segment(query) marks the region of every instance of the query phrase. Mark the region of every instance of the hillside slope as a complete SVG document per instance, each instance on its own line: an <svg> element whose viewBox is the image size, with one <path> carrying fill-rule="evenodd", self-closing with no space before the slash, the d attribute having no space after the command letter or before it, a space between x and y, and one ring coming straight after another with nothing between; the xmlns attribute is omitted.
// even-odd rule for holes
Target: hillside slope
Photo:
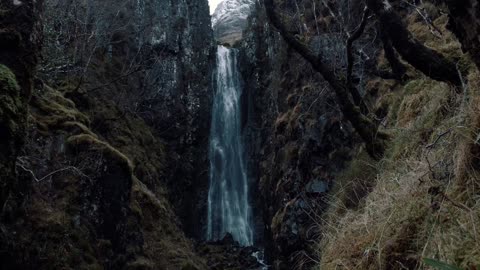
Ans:
<svg viewBox="0 0 480 270"><path fill-rule="evenodd" d="M383 159L376 161L370 158L356 132L344 117L332 92L319 74L289 46L268 22L263 5L257 5L250 19L241 48L243 54L242 67L250 92L244 97L248 105L247 135L251 146L249 151L261 195L255 202L264 212L266 251L274 269L427 269L423 259L430 258L466 269L478 265L480 258L478 240L479 223L478 194L478 71L474 61L476 56L470 36L464 33L476 28L465 24L474 12L464 11L457 5L455 10L466 17L448 17L449 5L426 3L417 7L396 2L394 7L402 16L413 36L428 47L434 49L456 63L466 85L461 88L432 80L402 61L407 71L405 78L396 79L386 58L378 28L371 18L364 33L354 47L354 67L353 80L370 109L369 115L391 139ZM361 20L362 2L329 1L329 5L315 5L310 1L275 1L289 31L322 57L327 65L334 68L339 77L346 73L347 61L345 45L346 31L354 32ZM454 23L457 31L450 32Z"/></svg>

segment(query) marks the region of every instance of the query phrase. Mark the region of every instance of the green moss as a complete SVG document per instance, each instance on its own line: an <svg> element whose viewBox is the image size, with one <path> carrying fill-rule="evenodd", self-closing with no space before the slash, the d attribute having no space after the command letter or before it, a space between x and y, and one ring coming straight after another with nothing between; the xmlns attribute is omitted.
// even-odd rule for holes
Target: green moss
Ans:
<svg viewBox="0 0 480 270"><path fill-rule="evenodd" d="M40 95L34 95L32 99L33 115L41 131L48 132L51 130L60 131L66 128L72 128L72 123L79 123L78 128L83 129L85 127L90 125L90 121L86 115L77 110L74 102L66 98L59 92L47 86L45 86L44 92Z"/></svg>
<svg viewBox="0 0 480 270"><path fill-rule="evenodd" d="M72 121L68 121L63 123L62 122L61 128L62 126L62 129L70 134L74 135L85 134L89 135L93 137L98 138L98 136L94 133L86 126L83 124L79 122Z"/></svg>
<svg viewBox="0 0 480 270"><path fill-rule="evenodd" d="M11 173L7 170L13 170L12 168L6 169L11 162L12 155L16 155L16 153L23 143L27 117L27 107L24 100L20 94L20 89L15 76L9 68L0 64L0 130L3 139L0 143L0 148L2 153L0 153L0 178L7 178ZM4 188L1 185L0 188ZM1 203L2 198L0 198Z"/></svg>
<svg viewBox="0 0 480 270"><path fill-rule="evenodd" d="M75 149L82 151L82 150L87 151L91 150L96 151L101 151L105 156L107 158L120 164L129 171L132 176L133 172L133 165L131 161L122 153L105 142L101 141L97 138L87 134L83 134L79 135L72 136L67 139L67 145Z"/></svg>
<svg viewBox="0 0 480 270"><path fill-rule="evenodd" d="M0 85L2 92L2 93L13 94L18 95L18 92L20 88L16 80L15 76L8 67L4 66L5 65L0 64Z"/></svg>
<svg viewBox="0 0 480 270"><path fill-rule="evenodd" d="M190 262L188 262L180 269L183 270L200 270L197 267Z"/></svg>
<svg viewBox="0 0 480 270"><path fill-rule="evenodd" d="M59 133L66 136L67 151L74 152L82 157L101 156L105 159L105 165L112 166L116 170L120 169L126 175L130 174L133 180L130 205L132 218L128 218L128 227L137 230L140 222L141 232L145 240L144 246L145 256L136 257L127 265L126 269L206 269L205 263L194 254L192 244L178 227L175 215L170 204L166 198L166 192L159 182L163 174L165 154L163 143L153 135L151 128L139 117L124 111L110 100L97 96L92 96L80 93L81 89L75 89L75 82L65 82L56 88L45 86L42 92L36 92L31 103L31 118L43 132L39 133L46 136ZM70 260L70 267L75 266L79 269L90 268L95 269L101 259L111 253L111 244L94 243L95 239L79 235L72 245L78 250L71 250L71 254L75 253L74 257L78 257L77 261ZM89 176L89 164L85 169L85 173ZM58 268L62 268L67 262L62 262ZM155 186L155 190L149 190L149 186ZM91 122L97 129L90 128ZM85 239L86 243L82 243L81 239ZM92 246L95 251L91 251Z"/></svg>
<svg viewBox="0 0 480 270"><path fill-rule="evenodd" d="M14 131L18 130L17 123L22 118L24 113L26 112L20 94L20 88L16 80L15 76L10 70L10 69L3 65L0 65L0 91L2 94L0 97L0 113L2 124L7 126L10 131Z"/></svg>
<svg viewBox="0 0 480 270"><path fill-rule="evenodd" d="M146 270L155 269L155 265L149 260L145 258L141 257L139 259L138 257L135 261L128 264L125 269L130 270Z"/></svg>

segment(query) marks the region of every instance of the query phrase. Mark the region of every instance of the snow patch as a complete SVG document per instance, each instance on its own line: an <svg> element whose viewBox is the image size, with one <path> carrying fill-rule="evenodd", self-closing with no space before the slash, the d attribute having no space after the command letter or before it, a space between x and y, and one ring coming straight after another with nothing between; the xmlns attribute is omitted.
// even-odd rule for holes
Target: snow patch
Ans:
<svg viewBox="0 0 480 270"><path fill-rule="evenodd" d="M218 23L223 22L227 22L231 20L237 20L239 19L246 20L249 15L254 4L255 0L225 0L219 4L216 9L212 17L212 26L215 27Z"/></svg>
<svg viewBox="0 0 480 270"><path fill-rule="evenodd" d="M212 17L212 25L215 37L220 43L232 45L242 39L242 33L246 26L248 17L252 11L256 0L223 0L217 7Z"/></svg>

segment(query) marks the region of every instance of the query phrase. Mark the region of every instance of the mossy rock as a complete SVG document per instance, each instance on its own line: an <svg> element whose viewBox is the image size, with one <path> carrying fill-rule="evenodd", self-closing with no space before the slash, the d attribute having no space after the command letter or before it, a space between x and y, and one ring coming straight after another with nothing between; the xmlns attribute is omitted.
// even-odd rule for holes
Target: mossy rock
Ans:
<svg viewBox="0 0 480 270"><path fill-rule="evenodd" d="M0 151L0 205L3 205L5 197L8 192L8 187L15 178L15 166L14 161L18 152L24 141L27 115L27 110L23 100L20 94L20 89L15 76L9 68L0 64Z"/></svg>
<svg viewBox="0 0 480 270"><path fill-rule="evenodd" d="M0 64L0 88L2 91L2 93L13 94L19 95L16 93L18 93L20 88L16 80L15 76L9 68L4 65Z"/></svg>
<svg viewBox="0 0 480 270"><path fill-rule="evenodd" d="M68 132L72 129L78 130L84 133L94 134L87 129L90 124L90 121L88 117L77 109L75 104L72 100L65 98L61 92L45 85L42 94L35 94L32 98L31 103L32 109L32 114L41 132L48 133L52 131L59 132Z"/></svg>
<svg viewBox="0 0 480 270"><path fill-rule="evenodd" d="M2 126L5 125L7 126L1 128L6 128L10 131L15 131L16 129L15 125L18 120L25 117L25 107L21 98L20 93L20 88L16 80L15 76L10 69L5 66L0 64L0 91L2 94L0 97L0 118L2 122Z"/></svg>
<svg viewBox="0 0 480 270"><path fill-rule="evenodd" d="M139 257L134 261L130 263L128 263L125 269L130 270L150 270L155 269L154 263L145 258L141 257Z"/></svg>
<svg viewBox="0 0 480 270"><path fill-rule="evenodd" d="M181 270L199 270L199 268L194 265L190 262L188 262L182 266Z"/></svg>
<svg viewBox="0 0 480 270"><path fill-rule="evenodd" d="M69 137L67 141L67 145L78 152L85 151L98 151L103 154L104 158L108 159L112 163L116 163L126 170L131 177L133 174L133 166L131 160L122 153L105 142L101 141L97 138L87 134L82 134Z"/></svg>

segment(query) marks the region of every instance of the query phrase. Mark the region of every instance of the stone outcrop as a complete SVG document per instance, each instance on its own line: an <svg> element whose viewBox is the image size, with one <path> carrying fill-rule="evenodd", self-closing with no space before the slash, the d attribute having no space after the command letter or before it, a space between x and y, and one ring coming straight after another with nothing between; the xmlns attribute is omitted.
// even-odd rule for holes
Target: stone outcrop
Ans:
<svg viewBox="0 0 480 270"><path fill-rule="evenodd" d="M251 177L258 189L252 192L258 194L254 209L263 216L264 243L267 258L273 269L310 269L317 252L308 244L316 240L321 229L315 221L315 217L322 213L326 206L327 195L337 175L351 158L354 146L359 142L350 125L341 115L334 96L318 73L314 71L306 61L292 50L269 24L262 6L258 3L251 17L241 45L241 67L246 83L244 99L245 132L249 147ZM333 30L335 26L329 26L330 32L318 35L317 29L327 28L328 15L320 21L318 26L313 25L297 31L308 31L314 37L308 40L312 49L325 56L327 62L341 70L346 67L346 60L344 56L344 47ZM356 74L357 83L362 85L366 82ZM364 53L376 55L372 50ZM372 65L372 62L363 62L364 65ZM285 4L284 9L293 8ZM292 24L291 28L297 30Z"/></svg>
<svg viewBox="0 0 480 270"><path fill-rule="evenodd" d="M0 87L7 95L0 100L1 172L0 269L208 269L204 261L195 255L193 244L182 229L186 229L188 235L200 237L204 231L201 223L204 216L208 179L207 152L211 102L211 81L215 52L207 1L63 1L45 1L43 59L38 68L38 77L33 77L42 39L39 22L41 1L2 1L0 8L0 72Z"/></svg>
<svg viewBox="0 0 480 270"><path fill-rule="evenodd" d="M40 18L42 1L1 1L0 6L0 87L2 94L0 101L0 135L1 139L0 146L0 210L8 197L10 191L16 183L15 168L15 159L22 145L25 134L25 130L27 113L26 104L32 91L35 69L41 47L42 33Z"/></svg>
<svg viewBox="0 0 480 270"><path fill-rule="evenodd" d="M45 65L45 78L57 77L53 83L69 78L80 77L80 81L73 82L74 88L78 88L89 96L100 95L115 102L122 110L131 112L141 117L153 130L154 136L164 143L168 157L162 170L162 179L139 170L147 187L156 192L159 185L168 185L168 194L189 236L203 237L208 181L208 138L210 126L212 94L211 78L214 64L215 50L207 1L138 1L124 0L122 1L93 1L85 10L70 3L65 2L59 5L47 1L47 29L55 29L56 25L65 25L64 18L72 15L72 10L79 9L77 16L84 16L89 18L95 31L91 38L86 40L78 39L62 46L54 45L65 40L55 40L56 36L48 35L45 53L51 58ZM68 54L67 61L56 63L57 69L50 67L56 60L55 55ZM68 37L72 30L59 28L60 37ZM100 125L97 131L104 136L109 135L110 130ZM56 13L64 14L66 16L50 16ZM83 58L73 62L79 55Z"/></svg>
<svg viewBox="0 0 480 270"><path fill-rule="evenodd" d="M35 71L41 44L42 35L40 18L42 1L27 1L22 2L12 1L1 1L0 6L0 90L1 94L0 101L0 262L0 268L5 269L9 266L11 246L16 242L15 232L10 230L11 218L11 213L21 205L27 192L25 186L29 185L17 176L15 165L17 158L24 143L27 121L27 103L32 91Z"/></svg>
<svg viewBox="0 0 480 270"><path fill-rule="evenodd" d="M247 19L253 9L255 1L251 0L225 0L218 5L212 17L212 25L217 43L233 45L242 39L244 30L247 24Z"/></svg>
<svg viewBox="0 0 480 270"><path fill-rule="evenodd" d="M261 263L254 256L255 254L259 255L259 250L253 247L241 247L238 242L235 242L231 234L227 233L223 239L215 242L203 243L198 244L196 247L198 254L205 258L207 264L210 270L259 270L263 269Z"/></svg>

